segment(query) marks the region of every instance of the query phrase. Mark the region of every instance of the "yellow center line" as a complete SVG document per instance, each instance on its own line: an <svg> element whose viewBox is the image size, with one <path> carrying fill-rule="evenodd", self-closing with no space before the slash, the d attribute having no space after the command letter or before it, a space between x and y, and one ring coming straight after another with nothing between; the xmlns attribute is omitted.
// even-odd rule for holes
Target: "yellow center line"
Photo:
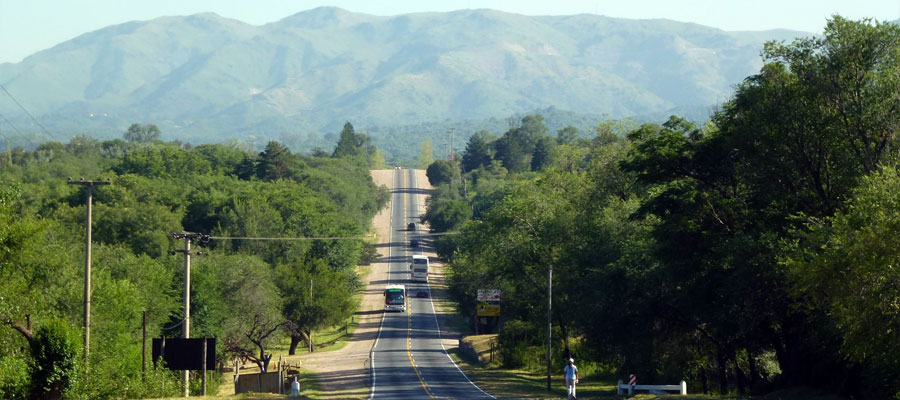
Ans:
<svg viewBox="0 0 900 400"><path fill-rule="evenodd" d="M423 379L411 354L411 314L410 309L411 307L407 306L408 323L407 338L407 351L408 357L413 368L419 380L421 385L430 398L435 398L435 396L430 392L425 383Z"/></svg>
<svg viewBox="0 0 900 400"><path fill-rule="evenodd" d="M406 348L407 346L407 354L411 364L417 376L422 387L431 399L435 397L429 390L423 379L411 354L411 303L410 305L407 296L404 301L408 302L407 303L407 317L408 322ZM405 204L406 196L402 196L404 205L404 216L406 211ZM406 174L404 174L404 179L406 179ZM405 219L404 221L404 228L405 226Z"/></svg>

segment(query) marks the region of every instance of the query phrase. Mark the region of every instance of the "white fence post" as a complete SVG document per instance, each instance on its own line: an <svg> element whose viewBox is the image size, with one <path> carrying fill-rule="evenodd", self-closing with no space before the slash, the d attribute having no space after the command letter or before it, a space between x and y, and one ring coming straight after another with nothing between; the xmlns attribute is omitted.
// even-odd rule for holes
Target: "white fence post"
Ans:
<svg viewBox="0 0 900 400"><path fill-rule="evenodd" d="M622 380L618 380L617 385L617 395L619 395L619 396L623 394L622 385Z"/></svg>
<svg viewBox="0 0 900 400"><path fill-rule="evenodd" d="M685 381L683 379L680 384L681 385L680 394L681 395L687 395L687 385Z"/></svg>

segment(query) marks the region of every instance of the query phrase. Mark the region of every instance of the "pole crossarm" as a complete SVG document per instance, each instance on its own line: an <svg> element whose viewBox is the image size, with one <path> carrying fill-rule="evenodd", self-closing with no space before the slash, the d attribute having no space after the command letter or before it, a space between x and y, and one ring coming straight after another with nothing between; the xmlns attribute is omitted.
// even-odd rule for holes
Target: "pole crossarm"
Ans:
<svg viewBox="0 0 900 400"><path fill-rule="evenodd" d="M192 240L197 238L201 244L207 243L211 238L209 234L196 233L192 232L184 232L180 233L172 233L172 237L176 239L188 239Z"/></svg>
<svg viewBox="0 0 900 400"><path fill-rule="evenodd" d="M109 185L111 184L110 180L100 181L88 181L81 177L80 180L73 180L69 177L66 184L75 185L81 185L89 187L105 185Z"/></svg>

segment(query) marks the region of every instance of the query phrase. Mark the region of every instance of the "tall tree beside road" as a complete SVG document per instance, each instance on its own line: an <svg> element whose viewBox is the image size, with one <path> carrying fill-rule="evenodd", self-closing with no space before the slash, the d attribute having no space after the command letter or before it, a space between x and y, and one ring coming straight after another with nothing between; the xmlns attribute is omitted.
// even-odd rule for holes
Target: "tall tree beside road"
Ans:
<svg viewBox="0 0 900 400"><path fill-rule="evenodd" d="M291 339L289 354L294 356L297 346L301 341L306 343L308 352L313 352L315 348L312 332L317 329L345 322L356 310L356 303L352 300L357 284L355 274L351 271L335 271L322 260L315 260L305 263L291 263L279 264L275 269L276 280L284 299L284 314L288 322L286 328Z"/></svg>
<svg viewBox="0 0 900 400"><path fill-rule="evenodd" d="M459 171L455 162L448 160L436 160L426 168L426 175L429 181L432 186L438 186L442 184L449 184L455 180L459 181Z"/></svg>
<svg viewBox="0 0 900 400"><path fill-rule="evenodd" d="M863 180L848 203L847 208L831 217L811 220L787 253L783 261L797 282L793 293L800 298L806 298L833 317L842 335L841 352L855 362L872 365L876 371L896 371L892 374L865 374L862 378L866 383L890 393L890 388L900 388L900 360L892 349L900 349L900 304L900 271L896 240L900 235L900 180L896 167L887 167Z"/></svg>
<svg viewBox="0 0 900 400"><path fill-rule="evenodd" d="M418 166L421 169L425 169L434 162L434 159L432 143L429 139L427 139L421 143L421 150L417 160Z"/></svg>
<svg viewBox="0 0 900 400"><path fill-rule="evenodd" d="M497 138L488 131L479 131L472 135L467 143L466 148L462 157L462 167L464 172L468 172L481 167L490 166L492 159L491 143Z"/></svg>
<svg viewBox="0 0 900 400"><path fill-rule="evenodd" d="M353 126L350 122L346 122L340 135L340 138L331 157L340 158L359 158L367 160L374 154L376 149L372 144L370 138L364 134L355 132Z"/></svg>
<svg viewBox="0 0 900 400"><path fill-rule="evenodd" d="M532 161L535 147L540 139L546 136L548 130L541 115L528 115L522 118L518 126L511 128L499 139L493 142L495 152L495 157L502 162L503 166L511 172L526 172L532 170ZM539 162L542 166L545 159Z"/></svg>
<svg viewBox="0 0 900 400"><path fill-rule="evenodd" d="M280 329L286 322L281 312L282 298L273 278L270 267L256 257L239 255L227 258L216 271L220 296L226 301L228 313L223 322L223 335L222 342L227 352L257 364L261 371L267 371L271 356L266 350L267 345L280 336Z"/></svg>

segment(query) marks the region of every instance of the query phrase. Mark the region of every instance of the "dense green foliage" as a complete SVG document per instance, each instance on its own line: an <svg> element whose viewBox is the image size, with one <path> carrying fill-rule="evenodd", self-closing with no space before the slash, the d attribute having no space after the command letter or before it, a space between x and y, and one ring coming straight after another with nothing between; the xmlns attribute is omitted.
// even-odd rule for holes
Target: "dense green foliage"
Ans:
<svg viewBox="0 0 900 400"><path fill-rule="evenodd" d="M58 321L51 321L38 329L30 343L30 349L32 360L30 367L31 383L31 397L35 399L58 399L77 381L78 373L76 368L79 354L78 334L66 324Z"/></svg>
<svg viewBox="0 0 900 400"><path fill-rule="evenodd" d="M548 269L553 268L553 296L554 362L561 370L566 352L619 376L635 372L643 383L688 381L692 391L764 393L780 387L814 386L857 398L879 399L900 396L900 316L896 241L899 210L897 204L900 90L900 27L834 17L821 37L766 45L761 72L746 79L710 123L702 127L673 116L661 125L600 124L589 141L562 128L551 143L537 116L527 117L493 142L474 135L462 157L465 186L455 182L436 188L425 217L436 230L459 230L461 234L437 239L438 251L452 263L451 288L463 310L473 310L476 289L502 288L504 329L500 350L506 366L539 368L547 337L545 301Z"/></svg>
<svg viewBox="0 0 900 400"><path fill-rule="evenodd" d="M149 336L181 337L183 258L169 254L185 245L170 234L187 230L213 235L209 242L194 242L205 254L192 258L192 337L217 337L219 357L225 364L232 356L266 366L267 344L285 335L314 344L309 330L340 323L356 310L350 299L360 286L354 267L360 261L363 234L368 230L372 217L388 202L387 189L376 187L368 174L368 157L309 157L292 154L283 144L272 141L258 155L230 145L188 145L160 142L154 126L133 126L124 134L129 140L100 141L81 135L68 143L46 142L31 151L18 150L3 164L0 188L0 329L0 398L104 398L167 397L179 391L179 376L151 366L141 377L141 314L146 310ZM66 184L67 177L110 180L112 185L95 187L93 212L91 349L87 365L82 358L82 339L85 196L82 187ZM325 237L360 238L347 240L305 240ZM314 282L315 292L299 291ZM253 238L281 238L290 240L262 241Z"/></svg>

